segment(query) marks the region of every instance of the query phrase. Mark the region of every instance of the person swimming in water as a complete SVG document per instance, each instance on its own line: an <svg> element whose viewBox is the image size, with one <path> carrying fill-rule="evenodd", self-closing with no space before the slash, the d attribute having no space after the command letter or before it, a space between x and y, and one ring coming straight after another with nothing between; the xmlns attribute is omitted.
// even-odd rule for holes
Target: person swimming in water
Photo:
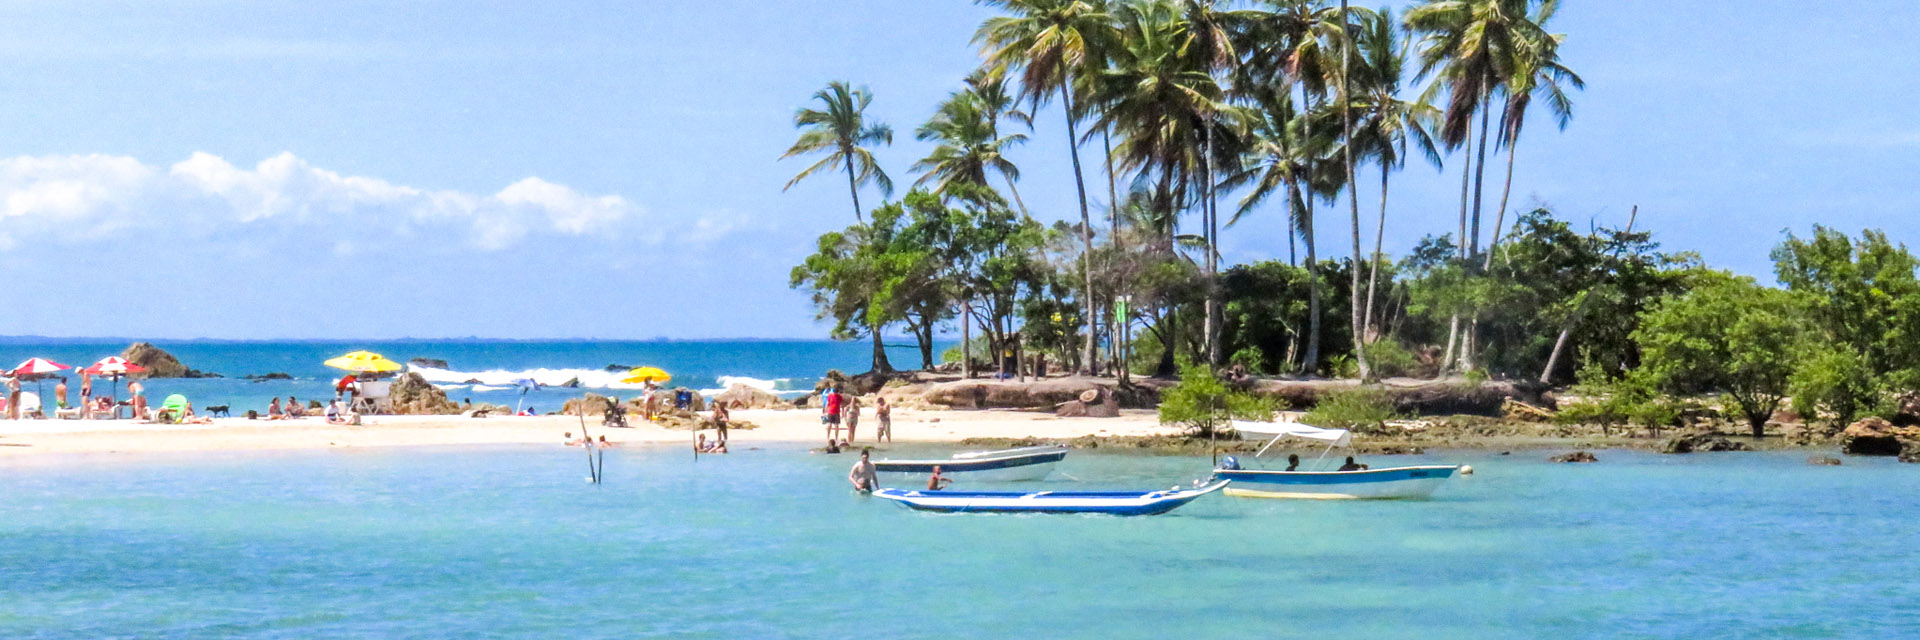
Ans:
<svg viewBox="0 0 1920 640"><path fill-rule="evenodd" d="M937 465L933 467L928 483L927 490L934 491L943 490L953 482L951 479L943 477L941 471L941 467Z"/></svg>

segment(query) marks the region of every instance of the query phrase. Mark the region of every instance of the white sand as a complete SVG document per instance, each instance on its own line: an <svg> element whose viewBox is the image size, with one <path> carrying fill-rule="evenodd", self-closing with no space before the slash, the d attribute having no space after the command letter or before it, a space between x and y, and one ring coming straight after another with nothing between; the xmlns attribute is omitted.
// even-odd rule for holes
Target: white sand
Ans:
<svg viewBox="0 0 1920 640"><path fill-rule="evenodd" d="M279 421L222 418L209 425L152 425L123 421L36 420L0 421L0 457L46 454L312 449L320 448L498 444L562 444L565 433L580 433L580 418L571 416L465 418L458 416L369 416L361 426L328 425L320 418ZM1024 437L1067 438L1088 435L1147 435L1173 432L1157 424L1152 411L1128 411L1119 418L1058 418L1047 414L995 410L973 411L933 411L895 408L893 436L899 442L950 442L972 437ZM826 434L815 410L741 410L733 413L735 419L755 423L759 429L730 431L735 447L764 443L824 444ZM634 419L635 429L603 429L597 417L586 418L587 429L593 436L624 444L686 445L694 437L689 431L665 429ZM876 420L869 410L860 423L859 444L872 443Z"/></svg>

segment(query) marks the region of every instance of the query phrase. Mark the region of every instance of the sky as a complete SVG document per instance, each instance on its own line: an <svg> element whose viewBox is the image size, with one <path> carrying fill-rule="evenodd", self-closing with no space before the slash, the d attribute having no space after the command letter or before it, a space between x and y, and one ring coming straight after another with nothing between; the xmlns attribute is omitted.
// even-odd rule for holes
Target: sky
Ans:
<svg viewBox="0 0 1920 640"><path fill-rule="evenodd" d="M894 125L896 140L877 155L903 190L914 178L907 168L931 148L910 133L980 60L970 35L989 10L961 0L711 0L693 3L291 2L0 2L0 335L255 339L439 337L537 338L824 338L807 295L788 288L788 274L819 234L854 222L845 183L821 178L781 190L810 161L777 159L796 136L791 115L831 79L868 86L876 96L868 115ZM1548 204L1579 227L1623 224L1632 207L1668 250L1697 252L1711 264L1771 280L1767 251L1788 232L1806 233L1816 222L1848 231L1880 227L1902 242L1916 237L1920 194L1908 184L1919 163L1920 2L1874 1L1827 4L1565 0L1552 28L1570 35L1561 55L1589 83L1565 132L1538 118L1520 142L1512 209ZM1392 177L1386 250L1398 253L1457 220L1459 168L1450 157L1447 174L1418 163ZM1077 217L1064 123L1057 104L1040 109L1030 143L1010 154L1023 171L1022 196L1040 219ZM1287 257L1278 207L1257 209L1222 235L1230 263ZM1351 254L1343 206L1319 217L1322 255ZM1360 198L1369 226L1379 201L1370 189ZM1091 185L1104 183L1087 148Z"/></svg>

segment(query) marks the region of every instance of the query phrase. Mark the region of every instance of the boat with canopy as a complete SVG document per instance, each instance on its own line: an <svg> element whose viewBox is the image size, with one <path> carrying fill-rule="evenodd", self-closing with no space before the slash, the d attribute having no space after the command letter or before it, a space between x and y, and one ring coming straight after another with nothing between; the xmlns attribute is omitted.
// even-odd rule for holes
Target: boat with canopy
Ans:
<svg viewBox="0 0 1920 640"><path fill-rule="evenodd" d="M1460 465L1421 465L1347 471L1301 471L1243 469L1235 457L1228 457L1214 473L1212 478L1231 482L1224 491L1227 495L1247 497L1307 499L1422 499L1430 497L1435 490L1460 469ZM1233 428L1244 436L1273 438L1253 456L1258 459L1282 439L1291 438L1327 444L1313 464L1325 464L1326 455L1335 447L1351 447L1351 432L1343 429L1326 429L1298 423L1274 423L1234 421Z"/></svg>

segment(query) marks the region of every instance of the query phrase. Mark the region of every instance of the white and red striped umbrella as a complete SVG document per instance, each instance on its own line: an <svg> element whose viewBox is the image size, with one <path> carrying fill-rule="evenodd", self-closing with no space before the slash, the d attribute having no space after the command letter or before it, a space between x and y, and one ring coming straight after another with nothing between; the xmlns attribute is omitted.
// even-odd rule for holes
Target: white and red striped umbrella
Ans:
<svg viewBox="0 0 1920 640"><path fill-rule="evenodd" d="M116 356L105 358L81 371L91 375L114 375L140 373L146 372L146 368Z"/></svg>
<svg viewBox="0 0 1920 640"><path fill-rule="evenodd" d="M70 366L51 361L43 358L36 357L23 362L12 370L12 375L21 376L48 374L63 370L71 369Z"/></svg>

